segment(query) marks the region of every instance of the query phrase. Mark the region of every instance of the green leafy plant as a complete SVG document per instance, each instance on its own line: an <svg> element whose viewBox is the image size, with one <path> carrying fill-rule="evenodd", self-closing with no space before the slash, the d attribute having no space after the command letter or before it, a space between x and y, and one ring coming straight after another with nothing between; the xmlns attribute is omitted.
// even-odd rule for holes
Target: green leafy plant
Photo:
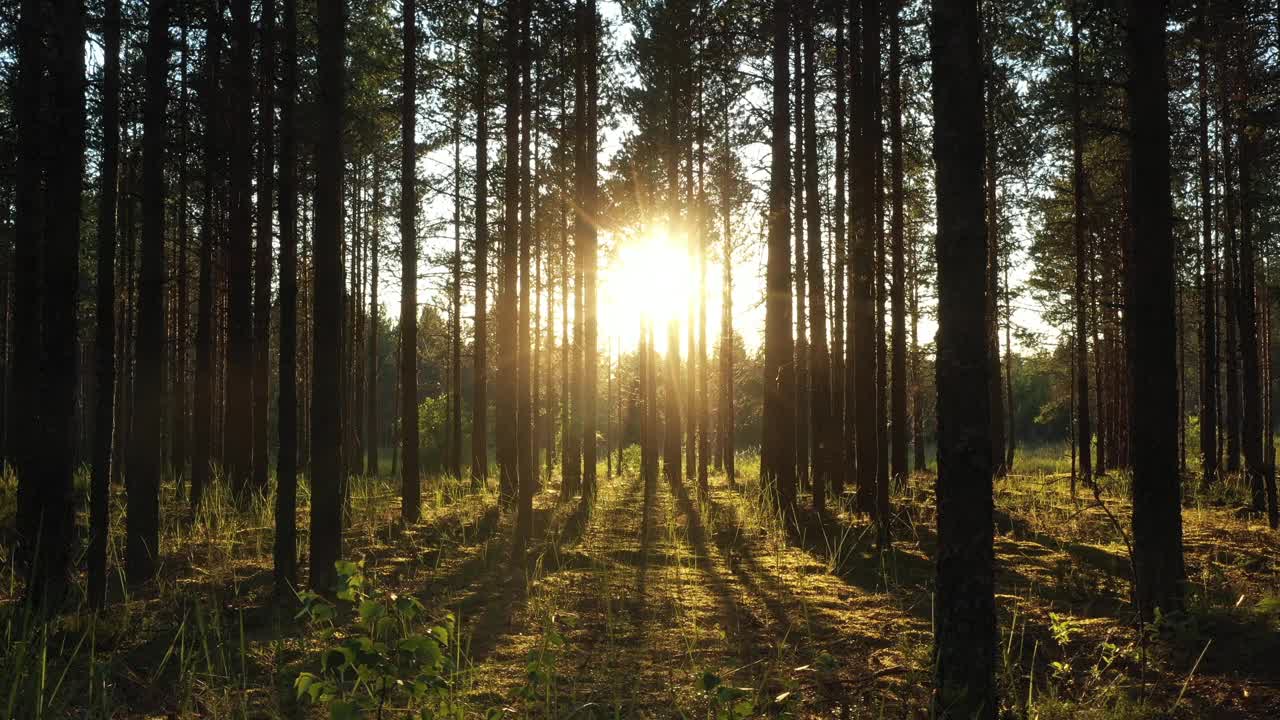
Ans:
<svg viewBox="0 0 1280 720"><path fill-rule="evenodd" d="M708 709L708 716L717 720L737 720L748 717L755 712L754 690L727 685L720 676L709 671L703 671L695 681L695 688L704 700Z"/></svg>
<svg viewBox="0 0 1280 720"><path fill-rule="evenodd" d="M1075 633L1078 628L1078 621L1067 615L1050 612L1050 619L1051 622L1050 629L1052 635L1059 646L1064 647L1070 642L1071 636Z"/></svg>
<svg viewBox="0 0 1280 720"><path fill-rule="evenodd" d="M431 718L462 718L462 711L453 693L454 661L449 651L454 624L452 614L444 613L440 624L429 623L426 609L417 599L392 593L377 595L370 592L361 563L338 561L335 565L339 578L335 605L313 591L299 594L303 606L298 618L306 618L311 625L329 630L332 644L320 655L319 672L301 672L294 683L297 696L327 707L332 720L346 720L409 713L424 720ZM336 624L341 610L355 611L354 632L345 632Z"/></svg>
<svg viewBox="0 0 1280 720"><path fill-rule="evenodd" d="M560 679L557 664L566 641L563 635L557 628L558 620L570 628L573 623L572 618L567 616L562 618L552 615L545 620L539 642L529 652L527 656L525 684L517 690L517 696L530 704L541 703L546 717L555 717L557 704L556 689Z"/></svg>

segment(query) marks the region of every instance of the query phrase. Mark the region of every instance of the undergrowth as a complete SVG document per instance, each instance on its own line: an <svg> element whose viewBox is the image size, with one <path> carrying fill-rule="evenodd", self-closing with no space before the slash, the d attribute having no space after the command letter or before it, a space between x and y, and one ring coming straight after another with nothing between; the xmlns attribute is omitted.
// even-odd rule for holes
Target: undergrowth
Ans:
<svg viewBox="0 0 1280 720"><path fill-rule="evenodd" d="M758 455L739 453L735 488L714 471L709 493L659 477L652 545L639 543L639 456L629 447L622 477L604 477L594 505L557 497L558 475L544 483L528 557L509 558L510 515L492 492L444 477L424 483L422 524L402 526L397 483L387 478L351 478L340 586L322 595L298 589L295 601L280 601L272 589L273 502L263 495L237 502L216 477L194 517L172 480L162 487L161 567L155 582L134 586L122 570L123 522L116 521L109 539L109 607L95 613L86 609L82 573L63 612L43 618L26 605L13 551L13 476L0 477L0 543L4 584L0 591L0 712L15 718L538 717L678 716L726 720L750 717L922 717L929 705L935 511L932 474L921 472L894 491L891 546L878 548L873 524L853 505L853 477L820 519L802 506L786 517L760 482ZM1188 577L1185 607L1139 629L1134 621L1128 551L1129 477L1115 470L1070 494L1070 455L1054 447L1020 455L1010 475L995 482L1000 685L1003 717L1032 719L1280 716L1280 542L1247 507L1247 490L1234 475L1202 488L1193 466L1184 482L1184 530ZM305 479L299 490L298 551L307 565L309 492ZM123 518L123 488L112 488L112 517ZM87 481L80 472L82 547Z"/></svg>

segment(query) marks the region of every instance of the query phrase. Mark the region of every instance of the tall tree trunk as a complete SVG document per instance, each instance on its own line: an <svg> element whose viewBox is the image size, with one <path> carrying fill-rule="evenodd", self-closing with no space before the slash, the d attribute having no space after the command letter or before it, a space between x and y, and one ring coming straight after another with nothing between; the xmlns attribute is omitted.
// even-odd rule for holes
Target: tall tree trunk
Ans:
<svg viewBox="0 0 1280 720"><path fill-rule="evenodd" d="M924 442L924 390L921 375L920 363L921 351L919 344L919 320L920 314L919 291L919 267L917 245L918 240L913 233L909 248L909 266L911 291L910 302L911 328L910 372L912 393L912 431L913 469L920 471L926 470L927 464Z"/></svg>
<svg viewBox="0 0 1280 720"><path fill-rule="evenodd" d="M138 299L137 370L133 391L134 433L130 446L127 472L126 563L127 575L133 583L146 582L154 576L159 557L159 490L161 470L161 442L162 370L165 331L163 305L164 284L165 168L168 44L168 0L158 0L149 6L146 60L146 106L144 118L143 179L143 229Z"/></svg>
<svg viewBox="0 0 1280 720"><path fill-rule="evenodd" d="M1077 429L1076 434L1079 446L1080 473L1085 483L1092 485L1090 402L1089 398L1087 312L1086 283L1088 279L1085 206L1084 132L1080 91L1082 85L1080 29L1076 0L1071 1L1071 58L1072 78L1071 101L1072 112L1073 230L1075 262L1074 283L1074 367Z"/></svg>
<svg viewBox="0 0 1280 720"><path fill-rule="evenodd" d="M733 301L733 248L732 219L733 201L732 148L730 142L730 104L726 95L722 111L722 142L721 149L724 172L721 184L721 217L723 284L721 318L720 360L721 364L720 396L721 460L728 484L731 488L736 486L735 458L736 454L734 399L735 381L734 358Z"/></svg>
<svg viewBox="0 0 1280 720"><path fill-rule="evenodd" d="M276 596L287 598L297 583L296 514L297 510L298 410L297 387L298 231L297 130L296 106L298 57L297 52L297 0L283 0L283 21L282 72L279 93L281 113L279 172L280 269L279 286L280 317L278 450L275 518L276 530L274 552Z"/></svg>
<svg viewBox="0 0 1280 720"><path fill-rule="evenodd" d="M489 248L488 205L488 51L484 16L487 2L480 0L477 7L475 51L477 67L477 93L475 101L476 122L475 221L474 251L475 259L475 304L473 351L473 371L471 475L473 489L487 485L488 471L488 423L487 418L488 392L488 252Z"/></svg>
<svg viewBox="0 0 1280 720"><path fill-rule="evenodd" d="M368 325L366 381L367 385L366 422L367 431L365 446L367 475L375 478L379 476L379 448L380 444L378 390L380 307L378 299L379 281L379 249L382 241L383 185L383 172L379 162L374 179L375 184L373 213L374 219L373 228L370 239L371 255L369 266Z"/></svg>
<svg viewBox="0 0 1280 720"><path fill-rule="evenodd" d="M1226 365L1225 400L1225 438L1226 468L1228 473L1237 473L1240 469L1242 407L1239 348L1238 297L1237 285L1238 253L1236 226L1237 199L1234 183L1235 169L1233 140L1235 136L1235 129L1230 119L1232 111L1230 107L1233 74L1228 66L1227 52L1219 42L1219 88L1221 94L1219 112L1220 157L1222 182L1222 212L1224 224L1224 296L1226 332L1224 353ZM1229 13L1229 6L1224 5L1222 12Z"/></svg>
<svg viewBox="0 0 1280 720"><path fill-rule="evenodd" d="M116 431L112 479L114 485L123 484L133 415L131 409L132 397L134 334L136 307L134 303L136 252L134 213L134 199L137 194L136 161L137 152L128 153L126 149L125 165L122 181L123 190L119 199L120 206L119 221L123 234L123 256L120 284L124 287L120 303L119 355L120 359L117 384ZM37 310L32 309L33 317L38 319ZM130 145L126 134L125 147ZM38 274L38 268L30 271Z"/></svg>
<svg viewBox="0 0 1280 720"><path fill-rule="evenodd" d="M39 273L39 279L27 278L14 291L29 293L15 310L40 315L21 320L22 337L15 336L15 347L23 361L14 383L27 384L16 407L27 414L11 416L23 427L13 439L18 451L18 517L21 553L29 597L36 605L54 607L63 601L69 588L75 530L72 421L75 400L77 331L76 312L80 242L80 212L85 130L84 9L80 0L61 0L48 9L25 1L21 8L19 35L18 125L24 148L20 151L19 170L27 180L19 196L18 273ZM48 28L47 45L41 50L41 28ZM41 111L41 98L48 97L48 107ZM41 75L47 64L48 78L43 83ZM43 193L38 179L45 175Z"/></svg>
<svg viewBox="0 0 1280 720"><path fill-rule="evenodd" d="M883 122L883 82L880 37L885 4L879 1L875 23L876 40L871 55L876 61L869 68L869 77L876 100L873 106L874 153L871 162L874 179L874 215L875 237L874 281L875 307L875 340L876 452L876 491L875 495L878 543L881 549L885 548L889 539L889 451L888 358L886 317L888 288L887 247L885 229Z"/></svg>
<svg viewBox="0 0 1280 720"><path fill-rule="evenodd" d="M1255 281L1257 263L1253 225L1253 205L1255 201L1252 185L1253 149L1254 141L1247 123L1250 68L1246 61L1238 70L1240 79L1238 95L1241 115L1237 146L1238 157L1240 222L1239 279L1237 290L1237 314L1240 332L1241 375L1243 403L1242 432L1246 474L1250 491L1252 509L1257 512L1266 511L1265 472L1263 456L1262 387L1259 364L1259 327ZM1241 54L1251 58L1251 49Z"/></svg>
<svg viewBox="0 0 1280 720"><path fill-rule="evenodd" d="M983 196L984 147L972 140L983 136L983 94L979 42L980 24L975 3L934 3L931 15L931 31L937 206L938 315L936 380L938 411L937 535L938 541L933 711L944 717L994 719L998 711L995 680L997 634L994 597L993 506L988 382L990 382L985 299L971 289L982 284L988 259Z"/></svg>
<svg viewBox="0 0 1280 720"><path fill-rule="evenodd" d="M401 517L407 524L420 519L420 488L417 370L417 277L418 243L416 221L418 204L416 183L417 71L417 19L416 0L403 0L402 9L403 57L402 61L400 203L399 218L401 249L400 370L401 484ZM477 333L484 327L484 284L486 276L481 265L477 272ZM482 263L488 235L477 232L477 259ZM477 203L484 197L484 174L477 173ZM482 336L477 335L477 364L483 359L484 348ZM485 383L482 364L477 380L478 393L483 397ZM486 217L482 207L478 206L477 222L483 224ZM480 151L484 148L485 134L481 133L478 140ZM481 402L476 405L482 419L485 405ZM479 19L483 33L483 16Z"/></svg>
<svg viewBox="0 0 1280 720"><path fill-rule="evenodd" d="M454 177L454 248L451 260L452 279L450 311L451 318L450 405L450 419L449 471L455 480L461 480L462 454L462 430L461 309L462 259L462 240L461 236L462 208L461 179L462 175L461 159L462 121L463 107L460 101L456 109L453 131ZM373 431L373 403L371 399L371 436ZM370 358L372 364L374 356L371 351ZM461 97L461 88L457 88ZM376 278L376 261L374 270Z"/></svg>
<svg viewBox="0 0 1280 720"><path fill-rule="evenodd" d="M41 487L35 483L37 415L40 408L38 387L41 369L39 353L35 349L41 346L40 299L43 282L41 267L48 211L43 181L49 129L42 107L48 90L44 78L46 62L42 31L49 20L43 16L53 11L40 0L22 0L17 29L17 75L13 102L18 138L15 171L29 181L15 183L15 213L13 308L14 324L12 338L14 357L7 412L11 425L6 437L6 456L20 478L29 477L32 482L21 482L20 508L28 509L26 492ZM39 560L35 556L39 548L23 542L24 561ZM29 523L35 515L19 516Z"/></svg>
<svg viewBox="0 0 1280 720"><path fill-rule="evenodd" d="M1108 440L1102 416L1106 401L1106 387L1103 381L1104 362L1102 358L1103 344L1100 332L1102 313L1099 295L1099 287L1103 282L1098 273L1093 273L1089 279L1089 303L1091 318L1089 323L1094 351L1094 361L1093 365L1095 396L1095 412L1093 424L1096 428L1095 462L1092 468L1095 476L1104 474L1107 467L1105 457ZM1094 248L1091 252L1092 257L1101 258L1102 236L1095 236L1092 244ZM1111 268L1105 267L1105 260L1100 259L1096 261L1101 267L1101 274L1109 272ZM1185 435L1185 412L1182 421L1183 428L1180 434ZM1181 339L1182 332L1180 327L1178 335ZM1179 353L1183 353L1181 344Z"/></svg>
<svg viewBox="0 0 1280 720"><path fill-rule="evenodd" d="M570 271L568 237L568 207L570 199L569 193L562 191L557 194L559 239L559 263L561 282L561 305L562 311L560 381L561 389L561 497L571 497L577 490L580 456L576 439L572 430L573 416L573 403L577 401L577 394L572 385L575 377L571 359L571 350L575 349L570 327L570 288L574 273ZM558 150L561 155L563 164L570 142L565 94L562 89L560 99L560 137ZM575 51L575 99L577 95L577 85L580 74L576 66L581 56ZM573 141L574 151L574 167L577 162L577 143Z"/></svg>
<svg viewBox="0 0 1280 720"><path fill-rule="evenodd" d="M1000 252L999 245L1001 221L997 196L999 165L996 125L996 108L998 92L994 54L994 20L991 1L984 5L988 14L983 38L985 90L985 132L986 174L985 178L988 250L988 258L985 288L986 292L987 336L991 381L988 386L990 397L993 468L997 476L1004 474L1005 439L1004 434L1003 400L1001 392L998 313Z"/></svg>
<svg viewBox="0 0 1280 720"><path fill-rule="evenodd" d="M697 81L697 124L696 128L697 148L697 239L696 256L699 275L697 283L698 305L697 369L696 373L697 391L696 403L697 441L697 472L699 493L704 497L709 497L710 411L708 381L707 314L707 263L709 236L708 208L705 185L706 148L707 144L705 121L704 73L699 73ZM691 355L695 352L691 346Z"/></svg>
<svg viewBox="0 0 1280 720"><path fill-rule="evenodd" d="M572 327L568 327L569 295L565 295L566 344L571 346L571 351L566 355L568 379L566 388L565 443L562 464L563 483L568 497L578 492L582 484L583 434L582 430L584 397L582 372L583 332L582 298L583 292L583 244L589 220L585 215L581 200L585 195L585 170L588 148L585 138L587 131L587 46L586 8L582 0L575 1L574 87L573 128L574 166L574 210L573 284L572 301L574 309Z"/></svg>
<svg viewBox="0 0 1280 720"><path fill-rule="evenodd" d="M843 492L845 468L849 460L846 440L848 429L845 424L846 377L845 342L845 282L847 259L846 215L847 135L847 111L846 92L849 86L846 71L845 11L846 3L835 3L836 44L834 69L835 105L833 230L834 234L834 265L831 279L833 287L833 304L831 358L832 407L830 413L830 421L835 427L828 440L836 445L829 450L832 459L830 471L831 493L838 500Z"/></svg>
<svg viewBox="0 0 1280 720"><path fill-rule="evenodd" d="M1017 444L1016 425L1016 411L1013 381L1014 356L1011 342L1013 318L1012 303L1012 291L1009 281L1008 263L1004 263L1002 269L1004 277L1005 295L1004 331L1005 337L1005 360L1006 366L1004 375L1005 389L1005 395L1008 403L1006 416L1008 425L1006 451L1003 468L1006 473L1013 470Z"/></svg>
<svg viewBox="0 0 1280 720"><path fill-rule="evenodd" d="M553 378L552 367L555 354L555 336L556 317L555 313L556 279L554 259L557 249L548 241L544 250L547 281L545 292L547 312L545 343L545 350L542 354L542 381L545 385L546 397L543 422L543 436L541 441L545 446L545 482L549 486L554 473L556 452L555 441L559 401L557 397L557 384ZM564 168L563 143L558 143L552 161L553 167ZM556 227L560 228L562 218L557 210ZM564 93L562 89L559 94L559 100L562 105Z"/></svg>
<svg viewBox="0 0 1280 720"><path fill-rule="evenodd" d="M311 482L310 585L315 592L329 592L337 578L334 564L342 555L343 394L332 391L342 385L342 325L344 299L342 264L344 158L342 141L345 98L345 68L346 0L330 0L317 5L318 65L318 87L315 160L316 166L315 219L313 246L314 279L313 388L319 388L312 399Z"/></svg>
<svg viewBox="0 0 1280 720"><path fill-rule="evenodd" d="M110 474L115 372L115 281L117 187L119 168L120 110L120 0L105 0L103 21L104 64L102 109L103 115L103 145L98 222L95 354L96 387L91 477L90 522L90 543L88 553L88 599L93 608L105 605L108 538L110 527Z"/></svg>
<svg viewBox="0 0 1280 720"><path fill-rule="evenodd" d="M832 467L836 464L833 454L839 443L830 414L830 362L826 333L826 300L819 196L818 159L816 117L816 95L814 26L817 20L814 0L804 0L801 23L801 42L803 54L803 128L804 140L807 231L807 272L811 336L808 351L810 394L810 427L813 434L813 464L812 485L814 512L825 513L826 491Z"/></svg>
<svg viewBox="0 0 1280 720"><path fill-rule="evenodd" d="M519 318L517 324L517 363L515 375L517 426L517 480L518 500L515 526L516 538L515 549L522 553L529 540L532 527L532 500L536 484L532 437L532 385L530 378L532 365L531 350L531 254L533 250L532 223L532 179L530 169L530 147L532 106L530 21L532 0L520 0L520 23L519 58L521 79L520 88L519 190L520 212L519 235Z"/></svg>
<svg viewBox="0 0 1280 720"><path fill-rule="evenodd" d="M597 195L598 117L599 28L596 0L587 0L587 92L586 145L584 193L582 200L588 220L582 246L585 252L583 263L584 292L583 296L584 336L583 359L584 390L583 412L583 497L589 499L595 496L597 479L597 448L596 444L598 375L597 370L598 323L597 310L597 260L598 247L596 209Z"/></svg>
<svg viewBox="0 0 1280 720"><path fill-rule="evenodd" d="M794 135L795 139L793 172L794 180L793 189L794 265L792 270L795 302L794 317L795 340L794 347L796 388L795 437L796 471L798 489L803 490L809 486L810 446L810 359L808 347L808 321L806 309L807 278L805 221L806 209L805 199L807 188L805 179L807 159L804 114L804 90L806 75L803 63L803 30L806 0L799 0L800 6L793 5L793 24L795 31L793 56L795 78L794 89Z"/></svg>
<svg viewBox="0 0 1280 720"><path fill-rule="evenodd" d="M276 0L262 0L261 28L259 133L258 154L259 169L257 192L257 226L254 268L253 397L253 483L255 491L265 493L268 486L269 464L270 347L271 311L273 182L275 129L275 32Z"/></svg>
<svg viewBox="0 0 1280 720"><path fill-rule="evenodd" d="M857 440L861 431L857 392L861 387L857 376L862 367L858 357L858 342L857 323L859 315L859 299L864 289L861 282L863 268L859 263L860 253L858 241L863 225L861 220L862 196L859 188L864 174L860 168L863 149L862 134L861 28L861 2L849 2L850 19L849 40L849 98L854 108L849 115L849 206L850 218L847 243L847 258L844 270L846 281L845 351L847 359L845 364L844 435L842 439L847 464L850 470L843 479L853 481L855 489L855 506L859 512L870 511L872 502L870 490L858 468L860 457L857 448ZM844 494L841 488L837 495Z"/></svg>
<svg viewBox="0 0 1280 720"><path fill-rule="evenodd" d="M791 281L790 274L790 217L791 183L789 138L790 134L789 20L791 12L791 0L775 0L772 10L773 113L771 123L771 178L769 188L768 244L766 278L766 300L763 427L761 469L763 485L771 489L779 510L788 515L795 505L796 493L794 425L795 370L793 361Z"/></svg>
<svg viewBox="0 0 1280 720"><path fill-rule="evenodd" d="M851 259L852 268L850 313L852 328L849 351L853 358L854 382L850 396L855 402L855 468L857 479L857 507L864 512L876 514L877 414L875 380L876 338L874 268L874 244L877 233L875 206L876 180L873 166L880 134L875 128L875 107L880 102L873 79L878 60L879 35L878 30L879 0L862 0L862 58L866 61L859 63L858 149L855 157L858 229L855 237Z"/></svg>
<svg viewBox="0 0 1280 720"><path fill-rule="evenodd" d="M252 155L250 99L253 95L253 79L251 70L252 30L249 0L232 0L232 81L228 93L231 103L229 161L230 225L225 253L228 284L227 399L225 432L226 452L226 474L237 497L244 501L251 487L253 437L253 324L251 300L252 216L252 188L251 167Z"/></svg>
<svg viewBox="0 0 1280 720"><path fill-rule="evenodd" d="M532 302L532 373L531 377L532 397L532 443L533 463L532 472L540 490L542 486L540 453L545 439L542 432L546 415L543 376L543 320L542 299L546 288L543 271L543 237L542 228L543 210L539 195L535 187L533 206L533 227L534 247L533 254L534 272ZM532 178L540 178L543 171L541 143L542 133L538 130L543 126L542 104L539 100L534 111L534 141ZM540 57L535 63L535 93L538 98L542 98L542 66Z"/></svg>
<svg viewBox="0 0 1280 720"><path fill-rule="evenodd" d="M687 212L685 220L688 263L691 267L690 278L696 272L697 254L702 231L700 207L694 180L695 146L698 141L697 126L693 124L695 76L698 72L696 52L699 39L697 30L687 30L687 37L692 47L690 60L682 70L682 93L685 103L682 113L687 130L684 138L685 166L685 205ZM684 445L686 474L692 481L696 476L698 441L697 437L698 417L697 392L696 302L694 293L690 291L686 305L686 343L687 361L684 366L683 391L682 401L686 416ZM689 23L697 23L697 18L690 18Z"/></svg>
<svg viewBox="0 0 1280 720"><path fill-rule="evenodd" d="M506 63L504 137L504 215L498 310L498 326L496 434L500 478L499 489L504 502L514 502L517 488L518 472L516 367L518 351L517 336L517 252L519 219L520 91L520 0L506 0L506 23L503 40Z"/></svg>
<svg viewBox="0 0 1280 720"><path fill-rule="evenodd" d="M891 227L891 305L892 327L890 413L891 436L890 473L893 483L898 484L905 482L908 473L907 438L906 311L905 305L904 190L903 186L904 162L902 142L901 53L900 45L901 25L901 0L891 0L890 12L890 135L892 162L891 177L892 212ZM996 356L998 379L998 352Z"/></svg>
<svg viewBox="0 0 1280 720"><path fill-rule="evenodd" d="M1130 138L1130 193L1132 200L1132 226L1128 307L1131 316L1128 357L1131 388L1130 431L1132 450L1133 542L1137 604L1143 619L1150 621L1158 608L1166 613L1181 608L1184 573L1181 525L1181 482L1177 473L1176 376L1174 345L1174 254L1170 168L1169 89L1166 65L1166 15L1163 9L1130 0L1127 5L1126 43L1129 59L1128 107Z"/></svg>
<svg viewBox="0 0 1280 720"><path fill-rule="evenodd" d="M35 513L23 513L23 519L35 515L41 546L36 558L38 576L52 581L44 587L39 579L27 587L30 594L38 599L43 588L48 599L63 598L75 532L72 479L75 466L73 425L77 363L77 307L79 280L80 227L85 145L85 65L84 52L85 14L82 0L61 0L57 5L49 43L52 110L45 116L51 127L46 176L48 197L43 276L45 294L42 310L44 329L40 397L38 452L44 453L34 480L41 483ZM158 266L155 276L163 275L162 234L152 227L149 233L151 257L146 269ZM156 415L156 476L159 472L161 372L157 364L155 377ZM157 359L163 352L162 288L155 284L159 322ZM151 126L158 117L163 128L163 113L148 107ZM148 67L148 80L154 80L154 68ZM42 574L39 569L41 560L48 564Z"/></svg>
<svg viewBox="0 0 1280 720"><path fill-rule="evenodd" d="M178 175L177 241L178 251L176 266L177 293L174 320L176 327L174 342L174 408L171 426L172 456L170 465L179 493L185 478L188 452L187 442L189 422L188 394L187 389L190 304L188 272L189 264L188 250L189 244L189 187L188 96L188 50L189 6L184 2L181 13L179 141L180 153Z"/></svg>
<svg viewBox="0 0 1280 720"><path fill-rule="evenodd" d="M208 0L205 55L206 86L205 91L204 163L196 331L195 336L196 354L194 384L192 471L190 502L192 516L198 509L211 477L211 459L214 406L214 317L216 298L213 274L215 258L215 228L219 220L214 204L214 187L219 178L217 172L220 159L221 135L219 131L221 114L218 70L220 62L222 38L221 0Z"/></svg>

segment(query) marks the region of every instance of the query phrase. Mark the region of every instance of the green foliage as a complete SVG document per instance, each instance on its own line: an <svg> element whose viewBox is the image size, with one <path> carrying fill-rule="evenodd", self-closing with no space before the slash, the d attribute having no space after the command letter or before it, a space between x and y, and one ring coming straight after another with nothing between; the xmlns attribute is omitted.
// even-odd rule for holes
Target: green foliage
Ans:
<svg viewBox="0 0 1280 720"><path fill-rule="evenodd" d="M756 711L753 689L735 687L724 683L721 677L709 671L705 671L695 680L694 687L703 699L708 709L707 716L716 720L736 720L750 716Z"/></svg>
<svg viewBox="0 0 1280 720"><path fill-rule="evenodd" d="M1182 611L1165 612L1156 607L1153 621L1143 628L1152 642L1152 648L1167 652L1173 660L1182 661L1194 657L1205 646L1207 639L1199 617L1193 613Z"/></svg>
<svg viewBox="0 0 1280 720"><path fill-rule="evenodd" d="M334 605L313 591L299 594L303 607L297 617L307 619L312 628L328 628L331 645L319 656L319 673L301 672L293 684L298 697L326 707L332 720L348 720L372 714L381 718L384 712L407 710L424 719L462 717L462 709L454 694L455 662L450 650L456 628L452 614L444 613L439 624L431 624L425 607L416 598L389 593L380 595L372 593L363 573L363 562L338 561L334 564L339 576ZM340 612L355 613L354 632L341 631L336 624Z"/></svg>
<svg viewBox="0 0 1280 720"><path fill-rule="evenodd" d="M531 706L541 704L545 717L556 717L558 704L556 689L561 679L558 669L558 662L567 642L563 635L557 628L557 619L569 628L575 623L570 615L562 618L552 615L544 621L539 642L527 653L525 682L517 691L517 696Z"/></svg>
<svg viewBox="0 0 1280 720"><path fill-rule="evenodd" d="M1067 615L1051 612L1050 617L1051 623L1050 627L1051 633L1057 643L1064 648L1070 642L1071 636L1075 633L1078 628L1078 621Z"/></svg>
<svg viewBox="0 0 1280 720"><path fill-rule="evenodd" d="M441 469L447 440L447 428L449 404L447 395L424 398L421 402L418 410L418 420L420 463L425 471L436 471Z"/></svg>

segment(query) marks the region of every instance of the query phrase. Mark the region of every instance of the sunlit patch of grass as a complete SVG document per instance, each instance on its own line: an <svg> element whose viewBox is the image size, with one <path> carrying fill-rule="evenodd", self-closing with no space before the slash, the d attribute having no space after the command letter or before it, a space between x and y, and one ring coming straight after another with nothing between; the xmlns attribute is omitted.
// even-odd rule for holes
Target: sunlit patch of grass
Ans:
<svg viewBox="0 0 1280 720"><path fill-rule="evenodd" d="M583 513L577 498L560 498L554 476L535 500L535 535L525 568L510 562L511 517L490 488L474 493L468 479L424 477L421 524L402 526L398 477L351 477L343 555L361 561L375 587L412 596L457 618L458 690L471 710L505 705L538 717L660 715L674 708L691 717L749 699L753 713L871 717L918 714L927 708L932 662L933 559L936 545L933 475L919 472L894 493L893 547L878 551L870 519L851 508L852 492L830 501L828 518L813 523L804 494L794 517L783 518L759 478L759 458L752 450L738 454L736 489L714 471L705 495L690 478L677 487L658 477L652 545L641 552L639 457L628 447L623 475L607 481L602 464L597 502ZM1002 697L1010 717L1097 718L1194 717L1217 705L1254 713L1241 690L1274 699L1265 686L1248 684L1280 644L1280 545L1261 517L1241 510L1248 489L1233 475L1202 491L1190 469L1183 515L1188 577L1188 609L1140 637L1133 626L1128 555L1129 476L1118 470L1099 478L1100 504L1083 484L1070 495L1070 456L1056 448L1028 451L995 489ZM322 639L294 620L293 609L273 596L271 568L275 508L269 495L236 500L217 477L194 518L170 481L162 488L161 570L156 582L133 588L122 570L123 522L117 521L111 535L111 607L96 615L76 609L47 624L20 622L21 584L6 546L0 617L10 632L0 653L0 693L16 698L16 717L48 717L109 717L122 711L179 717L294 717L292 679L313 665ZM306 567L310 494L304 477L299 488L298 550ZM112 488L113 518L123 518L123 488ZM697 682L709 672L721 681L715 687ZM0 490L13 488L12 475L0 478Z"/></svg>

